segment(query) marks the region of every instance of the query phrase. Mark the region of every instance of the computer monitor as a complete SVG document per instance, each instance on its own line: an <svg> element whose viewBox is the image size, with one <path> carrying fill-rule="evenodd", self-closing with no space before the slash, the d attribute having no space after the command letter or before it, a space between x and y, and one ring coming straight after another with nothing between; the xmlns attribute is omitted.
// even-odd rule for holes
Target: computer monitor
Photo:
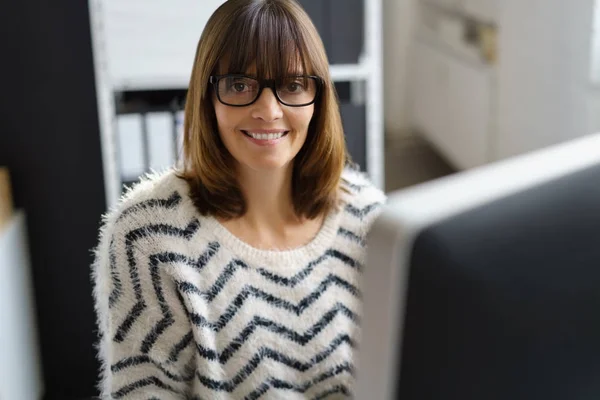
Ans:
<svg viewBox="0 0 600 400"><path fill-rule="evenodd" d="M390 194L387 204L368 235L368 247L363 279L364 297L361 340L358 352L356 400L431 400L600 399L600 135L595 134L570 142L461 173Z"/></svg>

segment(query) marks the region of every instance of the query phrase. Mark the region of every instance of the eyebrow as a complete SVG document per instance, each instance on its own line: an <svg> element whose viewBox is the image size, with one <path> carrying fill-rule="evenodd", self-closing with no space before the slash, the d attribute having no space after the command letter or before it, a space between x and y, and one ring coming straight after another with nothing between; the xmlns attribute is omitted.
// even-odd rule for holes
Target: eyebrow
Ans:
<svg viewBox="0 0 600 400"><path fill-rule="evenodd" d="M308 76L311 74L307 74L302 71L291 71L293 72L289 72L285 75L279 76L275 78L268 79L264 78L260 78L255 74L245 73L233 72L225 74L223 75L239 75L248 77L253 78L259 80L274 80L288 77L303 76Z"/></svg>

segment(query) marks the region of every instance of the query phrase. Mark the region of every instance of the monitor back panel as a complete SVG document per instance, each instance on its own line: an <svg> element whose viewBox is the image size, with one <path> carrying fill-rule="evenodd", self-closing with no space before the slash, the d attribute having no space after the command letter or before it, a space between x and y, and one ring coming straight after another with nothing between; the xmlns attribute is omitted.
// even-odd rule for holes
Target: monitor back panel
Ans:
<svg viewBox="0 0 600 400"><path fill-rule="evenodd" d="M411 256L401 361L396 392L402 400L563 399L600 399L600 164L525 191L493 202L429 226L418 235Z"/></svg>

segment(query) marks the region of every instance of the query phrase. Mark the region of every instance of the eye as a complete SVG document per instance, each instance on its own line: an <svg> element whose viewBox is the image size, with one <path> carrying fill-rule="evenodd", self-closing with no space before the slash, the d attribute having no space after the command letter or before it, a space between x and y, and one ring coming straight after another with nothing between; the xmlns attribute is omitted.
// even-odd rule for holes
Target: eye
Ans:
<svg viewBox="0 0 600 400"><path fill-rule="evenodd" d="M257 83L250 78L240 77L229 77L223 81L223 89L227 92L231 94L243 94L248 92L252 92L257 87Z"/></svg>
<svg viewBox="0 0 600 400"><path fill-rule="evenodd" d="M289 93L297 93L301 92L305 90L305 86L302 81L303 80L297 80L286 83L284 86L284 90Z"/></svg>
<svg viewBox="0 0 600 400"><path fill-rule="evenodd" d="M246 90L247 89L247 85L244 83L240 82L236 82L232 84L232 89L237 92L242 92Z"/></svg>
<svg viewBox="0 0 600 400"><path fill-rule="evenodd" d="M291 82L288 86L288 91L290 92L294 92L302 89L302 85L296 82L292 83Z"/></svg>

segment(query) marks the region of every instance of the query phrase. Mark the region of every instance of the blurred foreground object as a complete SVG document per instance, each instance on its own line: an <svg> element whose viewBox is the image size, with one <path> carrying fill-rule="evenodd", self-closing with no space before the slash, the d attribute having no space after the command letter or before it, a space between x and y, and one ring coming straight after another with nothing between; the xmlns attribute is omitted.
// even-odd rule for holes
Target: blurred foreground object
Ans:
<svg viewBox="0 0 600 400"><path fill-rule="evenodd" d="M551 400L600 399L600 254L600 133L581 138L391 193L382 212L373 224L367 238L367 254L363 277L363 330L358 356L356 400L477 400L538 399Z"/></svg>

